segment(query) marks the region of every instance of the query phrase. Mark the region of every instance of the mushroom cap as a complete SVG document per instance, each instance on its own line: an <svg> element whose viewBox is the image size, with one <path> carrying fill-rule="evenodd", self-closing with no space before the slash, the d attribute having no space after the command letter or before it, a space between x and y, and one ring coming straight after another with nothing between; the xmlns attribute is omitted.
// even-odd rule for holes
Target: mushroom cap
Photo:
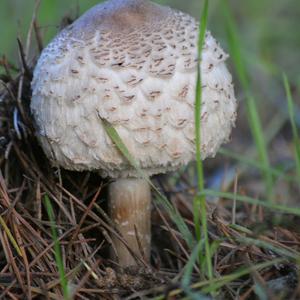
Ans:
<svg viewBox="0 0 300 300"><path fill-rule="evenodd" d="M102 119L107 120L116 130L129 150L146 174L151 175L175 170L195 159L194 105L198 55L197 50L198 24L195 19L185 13L144 0L110 0L92 8L71 25L58 34L42 53L34 72L31 108L37 127L37 135L46 154L54 164L70 170L97 170L104 176L117 177L138 177L137 172L123 156L106 133ZM236 118L236 102L231 76L226 67L225 62L227 56L213 37L207 32L203 49L201 67L202 81L201 142L202 158L214 156L222 143L227 141Z"/></svg>

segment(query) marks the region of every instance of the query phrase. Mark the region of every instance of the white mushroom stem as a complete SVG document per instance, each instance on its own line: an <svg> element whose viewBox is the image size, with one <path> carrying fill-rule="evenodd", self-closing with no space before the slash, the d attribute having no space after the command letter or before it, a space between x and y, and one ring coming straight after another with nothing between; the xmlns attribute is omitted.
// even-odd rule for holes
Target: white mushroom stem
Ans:
<svg viewBox="0 0 300 300"><path fill-rule="evenodd" d="M109 185L109 207L110 215L120 233L135 256L141 258L149 263L150 257L151 233L151 193L149 184L145 180L139 179L119 179ZM137 265L137 261L131 254L121 240L116 237L112 238L115 248L115 252L112 248L111 254L112 259L117 258L120 266L125 267Z"/></svg>

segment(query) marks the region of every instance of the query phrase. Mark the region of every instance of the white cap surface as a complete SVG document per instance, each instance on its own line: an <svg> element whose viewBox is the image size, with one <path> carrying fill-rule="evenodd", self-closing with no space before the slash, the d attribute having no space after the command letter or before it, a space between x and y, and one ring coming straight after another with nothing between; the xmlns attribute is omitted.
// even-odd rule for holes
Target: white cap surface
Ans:
<svg viewBox="0 0 300 300"><path fill-rule="evenodd" d="M143 0L113 0L97 5L60 33L44 50L35 69L32 85L33 93L31 107L38 130L38 136L44 150L53 163L69 170L98 170L103 176L118 177L134 177L139 176L114 145L106 133L101 119L105 119L114 126L129 150L146 174L151 175L175 170L195 159L194 107L197 64L197 50L198 24L190 15ZM203 50L201 67L203 90L201 120L201 142L202 158L214 156L222 143L227 141L236 118L236 103L231 76L224 63L227 57L210 33L207 33Z"/></svg>

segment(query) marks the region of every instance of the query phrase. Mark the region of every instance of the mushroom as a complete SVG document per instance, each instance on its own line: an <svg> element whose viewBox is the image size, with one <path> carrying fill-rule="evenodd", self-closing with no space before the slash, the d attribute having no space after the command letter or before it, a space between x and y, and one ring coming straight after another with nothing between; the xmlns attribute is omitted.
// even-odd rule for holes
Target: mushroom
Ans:
<svg viewBox="0 0 300 300"><path fill-rule="evenodd" d="M195 159L194 104L198 55L197 48L198 24L194 18L182 12L158 5L146 0L110 0L92 8L72 24L59 33L43 51L36 66L32 83L32 97L31 108L37 128L37 135L46 154L54 165L67 169L80 171L87 170L99 172L103 176L109 176L113 181L109 187L109 208L112 219L124 241L112 236L116 251L112 251L122 267L137 265L136 256L149 263L150 255L151 231L150 217L151 213L151 197L149 185L122 155L107 134L103 125L103 120L109 122L115 129L145 174L152 175L177 170ZM226 67L225 62L227 55L208 31L203 49L201 67L203 90L201 118L201 144L202 158L214 156L222 143L227 141L236 118L236 102L231 76Z"/></svg>

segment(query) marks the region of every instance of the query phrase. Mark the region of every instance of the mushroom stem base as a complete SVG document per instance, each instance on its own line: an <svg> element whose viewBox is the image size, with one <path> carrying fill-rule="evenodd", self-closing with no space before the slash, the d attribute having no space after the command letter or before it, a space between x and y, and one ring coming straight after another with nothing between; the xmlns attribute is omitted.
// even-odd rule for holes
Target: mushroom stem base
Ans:
<svg viewBox="0 0 300 300"><path fill-rule="evenodd" d="M128 246L128 249L121 240L114 235L112 239L114 246L111 250L111 259L117 259L121 267L137 266L137 261L134 257L140 258L147 262L150 260L151 232L151 193L149 184L145 180L139 179L119 179L109 185L109 195L110 199L109 204L109 209L110 215L122 237Z"/></svg>

